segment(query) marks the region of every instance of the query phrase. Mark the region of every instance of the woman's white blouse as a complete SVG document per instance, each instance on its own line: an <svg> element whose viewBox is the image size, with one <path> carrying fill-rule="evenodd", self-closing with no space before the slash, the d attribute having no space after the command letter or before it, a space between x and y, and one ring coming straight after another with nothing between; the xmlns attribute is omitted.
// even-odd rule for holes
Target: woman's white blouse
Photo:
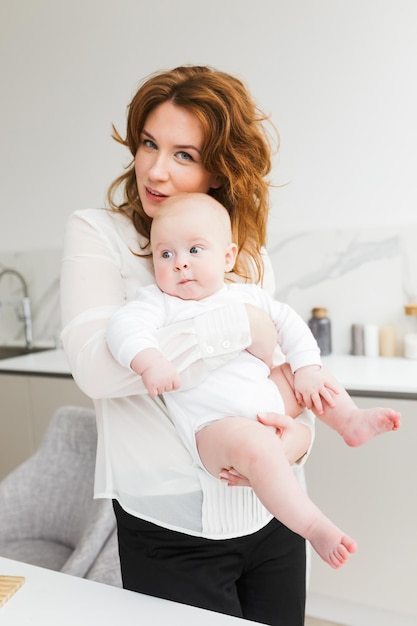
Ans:
<svg viewBox="0 0 417 626"><path fill-rule="evenodd" d="M272 517L260 503L249 487L228 487L196 466L178 436L161 399L152 399L148 396L139 376L119 365L110 354L105 338L108 319L121 305L135 297L137 288L154 282L150 258L140 258L140 237L129 219L120 213L102 209L90 209L74 212L67 224L61 270L61 310L63 330L61 336L74 378L80 388L93 399L97 416L98 439L95 484L95 498L115 498L127 512L162 526L190 534L220 539L249 534L263 527ZM194 386L210 371L231 358L251 343L249 326L244 305L234 303L195 318L160 330L158 336L159 343L165 355L176 364L184 386ZM298 420L313 428L313 417L306 411ZM273 291L273 272L266 261L266 280Z"/></svg>

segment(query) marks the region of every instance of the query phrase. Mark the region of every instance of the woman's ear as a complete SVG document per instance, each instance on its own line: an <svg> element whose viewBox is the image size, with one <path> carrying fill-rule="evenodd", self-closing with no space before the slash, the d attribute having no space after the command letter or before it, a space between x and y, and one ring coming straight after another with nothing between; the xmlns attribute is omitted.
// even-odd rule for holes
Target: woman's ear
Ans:
<svg viewBox="0 0 417 626"><path fill-rule="evenodd" d="M220 176L215 176L213 175L210 182L210 188L213 189L219 189L222 185L222 181Z"/></svg>
<svg viewBox="0 0 417 626"><path fill-rule="evenodd" d="M237 245L234 243L230 243L232 244L229 244L226 250L225 257L225 272L231 272L234 266L237 254Z"/></svg>

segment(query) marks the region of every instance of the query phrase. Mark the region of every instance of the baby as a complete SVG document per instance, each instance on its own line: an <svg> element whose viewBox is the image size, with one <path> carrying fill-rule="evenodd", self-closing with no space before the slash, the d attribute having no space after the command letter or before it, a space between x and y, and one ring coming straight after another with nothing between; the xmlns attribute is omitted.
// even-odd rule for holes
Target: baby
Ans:
<svg viewBox="0 0 417 626"><path fill-rule="evenodd" d="M165 200L151 224L151 246L156 283L140 290L137 298L116 312L109 324L107 338L110 349L117 360L140 375L150 395L164 394L166 405L177 430L196 462L214 477L219 477L224 469L235 471L247 478L262 504L286 526L309 541L320 556L334 568L340 567L357 548L356 542L331 522L310 499L298 482L284 454L279 431L260 423L257 418L260 413L273 412L295 416L307 406L312 408L317 417L341 434L349 445L360 445L376 435L400 428L400 414L389 408L359 409L339 383L322 368L317 344L307 325L288 305L273 300L257 285L225 282L225 273L232 272L237 253L237 245L233 242L229 215L222 205L206 194L183 194ZM279 347L288 361L275 370L271 381L272 354L252 354L247 350L212 372L196 388L182 389L180 377L174 367L159 351L155 337L156 329L222 306L231 299L262 308L269 314L276 327Z"/></svg>

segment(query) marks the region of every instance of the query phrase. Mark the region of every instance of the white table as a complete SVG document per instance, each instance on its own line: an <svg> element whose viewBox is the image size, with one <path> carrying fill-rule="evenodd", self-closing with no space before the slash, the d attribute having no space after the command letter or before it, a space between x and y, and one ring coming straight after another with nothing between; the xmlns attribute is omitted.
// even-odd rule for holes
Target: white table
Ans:
<svg viewBox="0 0 417 626"><path fill-rule="evenodd" d="M0 609L0 626L114 626L118 624L131 624L135 626L177 626L242 626L256 623L129 591L0 557L0 575L25 576L25 583Z"/></svg>

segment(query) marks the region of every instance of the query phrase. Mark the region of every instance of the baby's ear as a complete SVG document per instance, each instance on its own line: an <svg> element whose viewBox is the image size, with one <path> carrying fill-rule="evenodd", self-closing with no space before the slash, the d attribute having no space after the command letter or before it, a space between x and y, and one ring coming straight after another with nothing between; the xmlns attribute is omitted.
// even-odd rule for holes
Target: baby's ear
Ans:
<svg viewBox="0 0 417 626"><path fill-rule="evenodd" d="M234 266L237 254L237 245L233 243L229 244L226 250L225 257L225 272L231 272Z"/></svg>

